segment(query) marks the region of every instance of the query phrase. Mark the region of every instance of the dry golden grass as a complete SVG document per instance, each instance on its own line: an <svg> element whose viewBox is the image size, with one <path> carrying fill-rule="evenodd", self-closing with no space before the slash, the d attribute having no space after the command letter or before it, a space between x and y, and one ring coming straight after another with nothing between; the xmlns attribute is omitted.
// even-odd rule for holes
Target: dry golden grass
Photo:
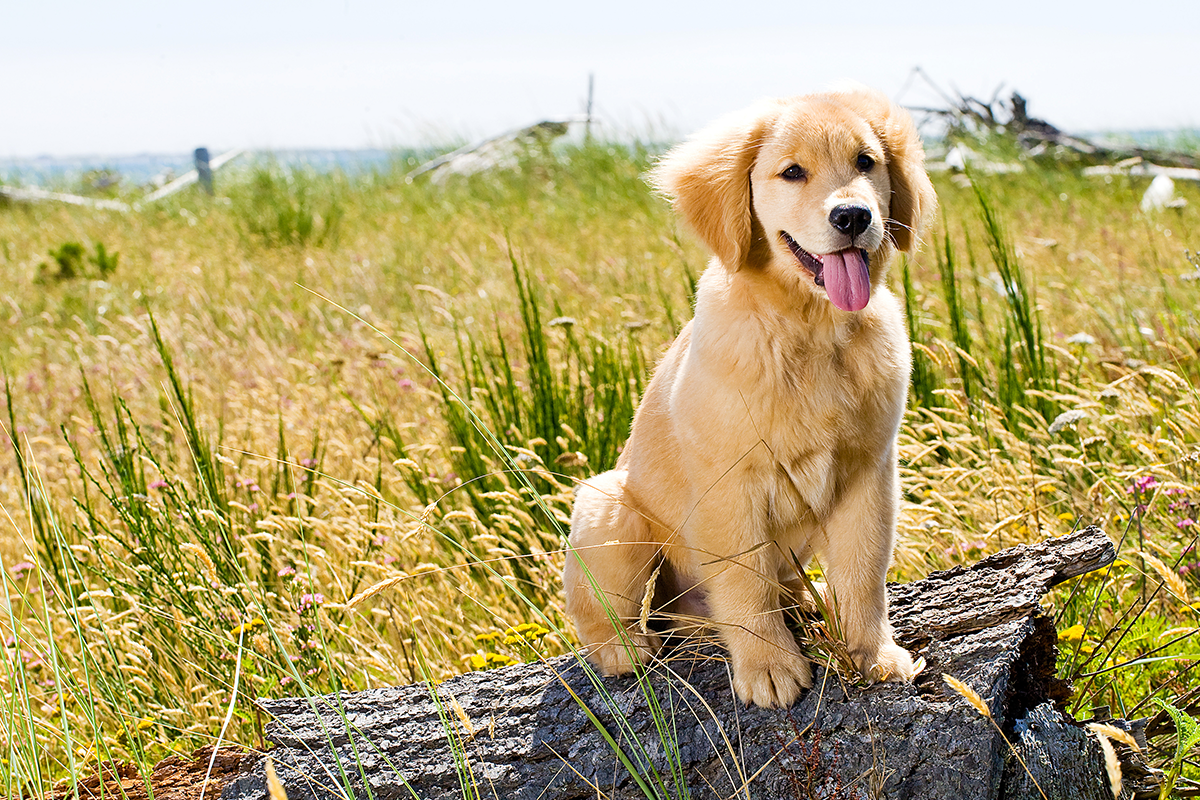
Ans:
<svg viewBox="0 0 1200 800"><path fill-rule="evenodd" d="M706 260L697 243L678 238L666 209L640 181L645 154L595 147L528 161L520 173L481 176L440 187L404 183L400 170L356 180L312 177L323 218L339 218L336 235L280 246L246 221L295 199L251 197L252 177L230 184L228 204L189 195L132 215L49 206L0 206L0 350L29 491L11 446L0 457L1 550L10 604L0 623L9 642L4 670L12 787L52 781L88 760L115 757L150 763L167 748L187 750L217 734L240 676L232 738L257 744L253 696L406 683L568 650L569 633L559 598L558 526L566 525L573 479L609 466L538 454L585 452L588 442L567 425L552 442L498 430L527 474L503 474L473 494L456 471L456 434L437 385L424 368L423 330L452 387L463 386L457 341L494 349L498 329L515 363L517 389L530 388L508 246L537 290L546 316L570 316L579 341L631 342L653 359L688 315L687 282ZM1196 683L1189 659L1100 671L1145 655L1187 654L1190 639L1170 644L1172 631L1196 628L1195 522L1200 501L1199 286L1183 248L1200 249L1200 191L1181 185L1188 207L1149 218L1136 209L1142 183L1119 177L1108 184L1053 167L989 180L987 186L1036 301L1052 381L1013 407L1002 398L1005 304L974 195L951 179L937 181L946 218L911 271L918 348L933 376L932 402L911 408L900 441L905 498L895 576L902 580L1095 522L1121 541L1122 564L1073 582L1055 598L1060 627L1083 626L1063 643L1063 669L1089 701L1135 712L1152 694L1177 699ZM68 240L122 253L109 279L37 280L47 253ZM949 319L957 312L974 344L966 356L990 391L966 397ZM932 255L947 236L956 255L960 309L949 309ZM186 391L173 389L146 312L152 312ZM555 364L570 363L562 327L543 331ZM220 485L206 487L192 445L207 454ZM1073 413L1055 427L1037 406ZM188 434L189 413L205 443Z"/></svg>

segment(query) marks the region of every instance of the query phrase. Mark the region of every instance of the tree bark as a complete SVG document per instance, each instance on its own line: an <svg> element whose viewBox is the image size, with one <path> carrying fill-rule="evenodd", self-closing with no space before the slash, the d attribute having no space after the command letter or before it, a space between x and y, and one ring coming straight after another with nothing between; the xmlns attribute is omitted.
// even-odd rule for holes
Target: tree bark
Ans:
<svg viewBox="0 0 1200 800"><path fill-rule="evenodd" d="M259 705L274 718L267 728L275 769L290 799L339 797L408 798L729 798L1041 798L1035 784L1087 788L1088 793L1045 794L1051 798L1113 798L1096 739L1058 709L1070 692L1055 676L1056 631L1039 602L1051 586L1110 564L1116 556L1111 541L1095 526L1066 537L1002 551L969 568L956 567L910 584L889 586L890 616L899 642L927 662L912 684L849 685L832 669L817 668L814 687L788 710L747 709L736 700L722 651L712 645L680 646L649 667L645 678L597 678L572 656L463 675L434 686L417 685L309 698L262 700ZM224 800L265 799L264 764L258 763L224 789ZM942 681L945 672L967 683L986 703L995 725ZM1012 740L1025 761L1046 769L1026 772L1013 756ZM1135 760L1131 749L1121 745L1122 756Z"/></svg>
<svg viewBox="0 0 1200 800"><path fill-rule="evenodd" d="M1117 758L1117 773L1110 774L1104 753L1097 737L1048 703L1044 703L1016 723L1010 739L1014 744L1007 758L1001 797L1005 800L1041 800L1042 796L1067 800L1106 800L1140 798L1158 798L1162 779L1159 771L1152 769L1126 745L1113 741L1109 742ZM1131 722L1121 720L1097 720L1130 733L1145 748L1144 730L1146 719Z"/></svg>

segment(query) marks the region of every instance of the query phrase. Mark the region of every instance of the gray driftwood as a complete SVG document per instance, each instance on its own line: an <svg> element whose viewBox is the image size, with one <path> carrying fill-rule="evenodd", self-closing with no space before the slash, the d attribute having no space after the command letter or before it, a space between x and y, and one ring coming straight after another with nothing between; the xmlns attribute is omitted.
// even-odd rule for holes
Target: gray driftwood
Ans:
<svg viewBox="0 0 1200 800"><path fill-rule="evenodd" d="M547 120L522 128L503 133L439 156L420 165L404 177L409 184L422 175L429 174L439 180L449 174L469 175L497 168L509 169L517 165L519 155L535 147L544 147L554 139L567 133L570 122L585 121L589 128L593 120L589 111L587 117L570 117L559 120Z"/></svg>
<svg viewBox="0 0 1200 800"><path fill-rule="evenodd" d="M743 707L736 699L719 648L680 646L651 668L648 678L595 679L571 657L464 675L437 685L434 696L424 684L315 698L259 701L272 720L267 728L275 768L290 800L312 797L435 798L479 797L500 799L678 797L705 798L1040 798L1034 780L1053 798L1113 798L1095 736L1055 708L1069 690L1055 678L1056 632L1039 603L1051 586L1109 564L1115 556L1112 544L1098 528L1090 528L1067 537L1003 551L970 568L956 568L910 584L890 587L891 616L899 641L927 662L913 684L845 685L832 670L818 669L815 687L787 711ZM1031 769L1032 780L994 725L943 682L943 672L963 680L981 696ZM261 761L224 789L225 800L266 798L264 767ZM1157 796L1150 780L1131 798ZM1119 745L1123 757L1137 761L1130 748Z"/></svg>

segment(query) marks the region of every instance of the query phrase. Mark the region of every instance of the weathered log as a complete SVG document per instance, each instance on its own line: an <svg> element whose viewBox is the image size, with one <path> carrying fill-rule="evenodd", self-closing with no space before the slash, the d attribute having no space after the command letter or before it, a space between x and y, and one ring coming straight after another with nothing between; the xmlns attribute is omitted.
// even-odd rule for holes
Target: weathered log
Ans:
<svg viewBox="0 0 1200 800"><path fill-rule="evenodd" d="M817 669L814 687L787 711L746 708L736 700L722 651L712 646L679 646L650 667L644 678L598 679L572 656L460 676L431 688L418 685L318 697L259 701L273 719L266 732L277 748L270 754L288 797L461 798L731 797L750 798L1027 798L1033 780L1045 781L1047 773L1024 772L999 728L1017 737L1026 762L1048 753L1060 784L1108 787L1102 760L1061 757L1063 736L1093 740L1076 723L1043 703L1065 700L1069 689L1055 678L1056 632L1039 601L1052 586L1109 564L1116 555L1109 539L1094 526L1067 537L1003 551L970 568L954 568L908 585L890 586L891 617L898 641L927 662L912 684L849 685L832 669ZM224 800L266 797L263 763L225 787ZM995 725L945 684L943 672L965 681L986 703ZM1046 795L1089 799L1097 794Z"/></svg>

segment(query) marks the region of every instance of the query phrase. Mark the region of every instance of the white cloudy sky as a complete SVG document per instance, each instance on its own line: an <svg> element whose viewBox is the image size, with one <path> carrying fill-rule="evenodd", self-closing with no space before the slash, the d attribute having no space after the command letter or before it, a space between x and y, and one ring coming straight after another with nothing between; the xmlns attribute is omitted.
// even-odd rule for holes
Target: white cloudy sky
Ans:
<svg viewBox="0 0 1200 800"><path fill-rule="evenodd" d="M382 147L476 137L582 110L589 71L595 74L597 112L612 130L679 134L762 96L812 91L842 80L857 80L897 96L918 64L941 85L988 98L999 85L1019 89L1030 101L1030 111L1070 130L1200 128L1200 1L1129 2L1038 0L974 3L958 0L771 2L694 0L683 4L625 0L584 4L522 0L424 0L420 3L355 0L271 2L220 0L199 4L136 0L0 0L0 158L95 153L181 152L202 144L213 148ZM917 85L898 97L910 105L935 102L935 95Z"/></svg>

